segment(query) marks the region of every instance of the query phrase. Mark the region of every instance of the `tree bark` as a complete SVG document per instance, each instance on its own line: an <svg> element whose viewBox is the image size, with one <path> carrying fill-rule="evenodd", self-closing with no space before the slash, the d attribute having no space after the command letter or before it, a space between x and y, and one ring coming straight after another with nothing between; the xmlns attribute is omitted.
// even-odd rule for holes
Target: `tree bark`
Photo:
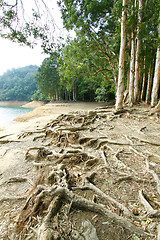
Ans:
<svg viewBox="0 0 160 240"><path fill-rule="evenodd" d="M128 58L128 62L129 62L128 66L127 77L127 85L126 89L129 93L129 89L130 77L130 65L131 57L129 54ZM127 37L128 39L128 47L130 53L131 51L131 36L129 33Z"/></svg>
<svg viewBox="0 0 160 240"><path fill-rule="evenodd" d="M146 99L146 103L149 104L150 103L151 95L152 81L152 63L151 63L148 74L148 81L147 86Z"/></svg>
<svg viewBox="0 0 160 240"><path fill-rule="evenodd" d="M136 53L135 70L135 74L134 91L134 101L135 103L139 102L140 98L139 100L140 93L139 95L140 87L140 58L141 46L142 40L141 40L139 35L140 33L140 27L142 20L142 13L141 15L143 4L143 0L139 0L139 5L138 18L137 35L137 42Z"/></svg>
<svg viewBox="0 0 160 240"><path fill-rule="evenodd" d="M141 96L141 100L144 101L145 99L145 80L146 76L145 69L145 57L144 59L144 71L143 75L142 84Z"/></svg>
<svg viewBox="0 0 160 240"><path fill-rule="evenodd" d="M73 89L73 101L77 101L76 91L76 87L74 82Z"/></svg>
<svg viewBox="0 0 160 240"><path fill-rule="evenodd" d="M119 65L118 81L118 85L116 95L116 111L121 109L123 108L123 104L124 86L124 64L125 58L126 40L126 4L127 0L123 0L123 6L121 22L121 43L120 48Z"/></svg>
<svg viewBox="0 0 160 240"><path fill-rule="evenodd" d="M155 66L154 78L153 83L152 93L151 100L151 106L154 107L158 102L158 94L160 82L160 44L159 42L157 49L156 63ZM160 39L160 15L159 13L159 17L158 32L158 36Z"/></svg>
<svg viewBox="0 0 160 240"><path fill-rule="evenodd" d="M129 104L131 105L133 104L134 94L134 80L135 64L135 41L134 34L132 31L131 42L131 52L130 67L130 75L129 90Z"/></svg>

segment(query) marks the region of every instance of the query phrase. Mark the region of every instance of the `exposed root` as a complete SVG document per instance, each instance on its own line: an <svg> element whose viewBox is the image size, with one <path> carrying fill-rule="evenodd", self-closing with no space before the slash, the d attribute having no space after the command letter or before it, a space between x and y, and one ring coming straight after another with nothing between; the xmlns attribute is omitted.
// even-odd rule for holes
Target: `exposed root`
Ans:
<svg viewBox="0 0 160 240"><path fill-rule="evenodd" d="M146 160L146 169L148 173L151 173L157 185L157 191L159 195L160 193L160 181L158 176L155 172L154 170L150 170L149 166L149 162L147 158Z"/></svg>
<svg viewBox="0 0 160 240"><path fill-rule="evenodd" d="M53 229L53 226L52 222L54 217L58 212L61 206L61 196L56 196L52 201L49 206L47 215L45 217L42 224L38 230L38 239L41 240L56 239L60 238L60 233L58 231Z"/></svg>
<svg viewBox="0 0 160 240"><path fill-rule="evenodd" d="M0 144L14 143L20 142L21 141L15 140L0 140Z"/></svg>
<svg viewBox="0 0 160 240"><path fill-rule="evenodd" d="M157 229L158 234L157 235L157 240L160 240L160 224L158 224Z"/></svg>
<svg viewBox="0 0 160 240"><path fill-rule="evenodd" d="M90 182L86 180L86 182L84 186L80 187L80 186L75 188L75 189L79 188L77 189L83 189L81 190L85 189L86 191L86 189L94 191L94 192L103 198L108 201L112 204L116 206L120 211L121 215L128 216L126 217L131 217L131 216L133 217L131 212L122 204L117 201L108 195L107 195L102 191Z"/></svg>
<svg viewBox="0 0 160 240"><path fill-rule="evenodd" d="M148 214L149 213L154 211L154 210L147 200L145 198L143 194L143 192L141 189L139 192L139 197L141 202L144 206Z"/></svg>
<svg viewBox="0 0 160 240"><path fill-rule="evenodd" d="M159 174L160 168L158 160L160 159L158 146L160 146L159 142L154 140L150 140L148 136L151 135L151 131L146 123L142 122L144 116L140 116L137 112L125 110L114 114L110 109L106 110L102 110L91 111L87 113L73 113L60 115L57 119L47 124L45 128L34 131L29 131L18 136L18 138L24 138L32 141L33 145L28 144L25 159L35 167L32 173L39 175L38 180L31 184L33 188L30 191L27 199L23 196L19 198L4 198L0 200L4 205L6 201L26 200L26 201L20 212L15 225L15 230L14 239L37 239L41 240L56 239L76 239L71 235L76 232L80 239L85 237L81 229L83 226L83 220L91 221L98 234L101 236L100 240L107 238L110 239L116 239L116 237L111 237L103 234L107 228L109 234L110 231L115 231L126 239L139 239L143 236L143 239L150 240L156 237L160 240L160 232L158 222L160 215L160 205L158 197L160 193L160 185ZM3 182L3 177L1 183L2 188L15 187L14 183L28 184L30 180L28 172L27 178L10 177L9 180ZM130 126L128 118L133 120L134 127L130 131L136 131L131 137L128 132ZM0 136L0 143L13 143L8 140L4 140ZM152 157L153 164L149 163L149 157ZM145 189L146 193L140 190L138 195L138 189ZM157 235L154 231L157 226ZM1 156L6 154L1 151ZM143 133L146 126L147 130ZM153 200L150 196L154 196ZM104 223L105 227L100 223Z"/></svg>
<svg viewBox="0 0 160 240"><path fill-rule="evenodd" d="M16 197L10 196L12 197L4 197L4 196L1 198L0 199L1 204L3 202L17 201L25 200L26 198L26 196Z"/></svg>
<svg viewBox="0 0 160 240"><path fill-rule="evenodd" d="M132 175L129 176L122 177L118 178L115 182L114 180L114 184L117 184L118 182L118 184L124 181L134 181L138 183L142 183L147 182L145 183L150 182L140 178L136 178L135 176L130 176Z"/></svg>
<svg viewBox="0 0 160 240"><path fill-rule="evenodd" d="M34 148L29 148L26 153L25 155L25 159L28 161L29 160L37 160L37 161L41 160L41 159L46 157L51 154L52 154L52 151L49 150L43 147L32 147ZM32 151L32 155L31 153Z"/></svg>

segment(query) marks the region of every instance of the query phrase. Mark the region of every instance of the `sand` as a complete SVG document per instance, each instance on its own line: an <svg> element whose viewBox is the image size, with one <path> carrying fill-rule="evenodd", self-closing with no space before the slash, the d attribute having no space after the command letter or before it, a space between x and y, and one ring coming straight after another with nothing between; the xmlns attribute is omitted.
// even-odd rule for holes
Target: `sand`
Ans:
<svg viewBox="0 0 160 240"><path fill-rule="evenodd" d="M31 102L33 103L29 103L30 108L32 106L41 105L32 111L28 113L21 115L14 119L15 123L12 124L8 126L1 127L0 130L0 140L10 140L12 141L17 140L17 136L25 132L33 131L37 129L41 129L46 126L47 123L55 119L61 114L66 114L70 112L77 111L84 111L82 112L90 111L94 110L97 107L104 105L105 104L95 103L55 103L57 104L51 103L46 104L35 102ZM5 144L1 144L0 155L0 173L16 166L20 160L16 157L15 150L10 148L9 151L8 148L6 150ZM28 104L24 106L28 108ZM21 149L23 149L23 145L22 143ZM8 153L6 154L4 152L8 151Z"/></svg>

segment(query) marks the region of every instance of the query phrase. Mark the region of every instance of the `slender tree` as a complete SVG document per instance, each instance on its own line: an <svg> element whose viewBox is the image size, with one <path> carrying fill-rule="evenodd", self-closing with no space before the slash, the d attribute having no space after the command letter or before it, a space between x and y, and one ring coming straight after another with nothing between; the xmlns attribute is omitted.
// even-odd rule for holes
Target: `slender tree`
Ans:
<svg viewBox="0 0 160 240"><path fill-rule="evenodd" d="M139 4L138 17L137 34L137 41L136 52L135 69L135 73L134 90L134 101L136 104L139 100L139 99L140 93L139 95L140 87L140 61L141 45L142 41L140 35L140 28L142 21L142 14L143 0L139 0Z"/></svg>
<svg viewBox="0 0 160 240"><path fill-rule="evenodd" d="M157 52L156 59L155 70L154 75L153 86L152 91L151 102L151 106L154 107L158 102L159 84L160 86L160 14L159 12L159 17L158 32L158 39L159 37L158 42Z"/></svg>
<svg viewBox="0 0 160 240"><path fill-rule="evenodd" d="M123 5L121 21L121 43L120 47L119 64L118 82L118 84L116 96L116 111L121 109L123 108L122 104L123 105L124 85L124 66L125 58L126 40L126 15L127 11L126 6L127 0L123 0Z"/></svg>
<svg viewBox="0 0 160 240"><path fill-rule="evenodd" d="M131 38L131 51L130 62L130 66L129 70L130 68L129 81L129 104L131 105L133 104L134 96L134 82L135 66L135 32L134 27L132 27ZM132 5L132 15L134 15L134 2ZM134 26L133 23L132 25Z"/></svg>
<svg viewBox="0 0 160 240"><path fill-rule="evenodd" d="M149 104L151 99L151 95L152 85L152 71L153 73L152 68L152 64L151 62L148 74L147 88L146 93L146 103Z"/></svg>

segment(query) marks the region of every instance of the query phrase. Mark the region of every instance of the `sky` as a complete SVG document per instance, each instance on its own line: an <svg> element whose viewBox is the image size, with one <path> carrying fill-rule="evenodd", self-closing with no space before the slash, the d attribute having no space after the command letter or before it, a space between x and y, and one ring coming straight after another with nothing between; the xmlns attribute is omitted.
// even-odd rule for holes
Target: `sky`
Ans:
<svg viewBox="0 0 160 240"><path fill-rule="evenodd" d="M47 55L42 54L42 50L40 46L36 46L33 50L29 47L21 46L17 43L14 43L8 40L4 39L0 39L0 75L1 75L8 70L10 70L14 68L18 68L23 67L29 65L36 65L40 66L45 57L47 57Z"/></svg>
<svg viewBox="0 0 160 240"><path fill-rule="evenodd" d="M42 53L42 48L41 50L40 44L33 49L29 47L25 46L20 46L20 44L11 42L10 40L0 38L0 75L1 75L8 70L10 70L14 68L18 68L23 67L29 65L36 65L40 66L42 62L47 56ZM53 7L52 5L52 9L54 20L59 27L62 28L62 21L60 16L60 12L55 0L51 0L54 5ZM31 0L27 0L27 1L29 5ZM25 0L25 4L26 2L26 0Z"/></svg>

